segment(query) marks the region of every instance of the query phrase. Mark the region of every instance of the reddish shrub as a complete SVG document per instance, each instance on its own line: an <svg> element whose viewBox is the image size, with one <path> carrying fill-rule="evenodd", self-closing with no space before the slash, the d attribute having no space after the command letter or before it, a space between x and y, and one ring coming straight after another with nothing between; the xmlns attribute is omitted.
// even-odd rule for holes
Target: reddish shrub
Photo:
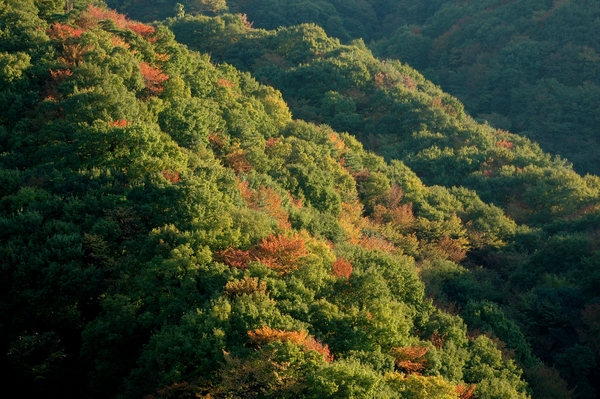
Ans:
<svg viewBox="0 0 600 399"><path fill-rule="evenodd" d="M462 384L458 384L456 388L456 391L459 396L460 399L474 399L475 397L474 392L476 388L475 384L468 385Z"/></svg>
<svg viewBox="0 0 600 399"><path fill-rule="evenodd" d="M272 233L269 237L263 239L257 248L253 248L247 251L230 248L217 253L217 259L233 267L241 269L247 268L249 262L253 261L257 261L282 274L288 273L296 269L299 265L299 260L307 254L304 241L300 236L288 237L281 235L274 236Z"/></svg>
<svg viewBox="0 0 600 399"><path fill-rule="evenodd" d="M73 73L70 69L66 68L68 69L64 69L54 70L50 69L50 73L52 78L57 82L61 82L65 80L73 75Z"/></svg>
<svg viewBox="0 0 600 399"><path fill-rule="evenodd" d="M83 13L81 17L81 21L85 24L95 26L97 25L97 22L108 19L113 21L118 28L123 29L127 27L128 20L125 16L113 10L109 10L100 8L89 4L87 10Z"/></svg>
<svg viewBox="0 0 600 399"><path fill-rule="evenodd" d="M333 356L330 352L328 345L322 343L313 337L308 335L308 332L304 330L298 331L288 331L276 329L273 329L265 325L264 327L250 331L248 331L248 335L251 340L259 345L263 345L274 341L287 342L291 342L302 347L307 351L313 350L321 354L327 362L333 362Z"/></svg>
<svg viewBox="0 0 600 399"><path fill-rule="evenodd" d="M46 32L49 37L55 40L65 40L71 38L78 38L83 34L83 30L79 28L75 28L68 25L62 24L56 21Z"/></svg>
<svg viewBox="0 0 600 399"><path fill-rule="evenodd" d="M332 271L334 276L338 277L349 278L353 270L352 265L350 262L342 257L338 257L332 266Z"/></svg>
<svg viewBox="0 0 600 399"><path fill-rule="evenodd" d="M128 28L137 34L145 38L147 38L151 36L155 33L156 29L152 26L146 25L142 23L130 21L128 21L126 25L127 27Z"/></svg>
<svg viewBox="0 0 600 399"><path fill-rule="evenodd" d="M109 126L112 127L125 127L128 125L128 121L123 119L119 120L109 122Z"/></svg>
<svg viewBox="0 0 600 399"><path fill-rule="evenodd" d="M94 48L92 45L82 46L78 44L69 44L67 45L63 45L63 50L60 58L59 59L61 62L67 65L74 65L78 64L83 61L83 55Z"/></svg>
<svg viewBox="0 0 600 399"><path fill-rule="evenodd" d="M162 173L164 178L172 183L177 183L181 180L178 172L174 172L169 170L163 170Z"/></svg>
<svg viewBox="0 0 600 399"><path fill-rule="evenodd" d="M145 62L140 62L139 67L146 87L150 93L155 94L162 92L163 88L162 83L170 78L165 74L160 70L156 68Z"/></svg>
<svg viewBox="0 0 600 399"><path fill-rule="evenodd" d="M395 358L396 365L398 369L408 374L422 371L427 365L427 361L424 357L430 349L428 347L414 346L409 346L407 347L398 347L392 349L392 354Z"/></svg>
<svg viewBox="0 0 600 399"><path fill-rule="evenodd" d="M497 147L505 148L509 149L513 149L515 143L507 141L503 139L496 143Z"/></svg>
<svg viewBox="0 0 600 399"><path fill-rule="evenodd" d="M232 248L227 249L216 254L216 259L232 267L235 267L242 270L247 268L248 264L252 259L250 252Z"/></svg>
<svg viewBox="0 0 600 399"><path fill-rule="evenodd" d="M240 182L238 184L241 194L249 208L262 211L277 219L279 223L279 227L283 229L290 229L291 225L288 218L289 216L287 211L282 206L282 197L274 190L272 188L261 186L256 192L248 187L248 182Z"/></svg>
<svg viewBox="0 0 600 399"><path fill-rule="evenodd" d="M230 88L235 87L235 83L232 82L225 78L218 78L217 81L217 85L223 87L228 87Z"/></svg>
<svg viewBox="0 0 600 399"><path fill-rule="evenodd" d="M429 340L430 340L436 349L440 349L444 346L446 334L440 335L438 331L434 331Z"/></svg>
<svg viewBox="0 0 600 399"><path fill-rule="evenodd" d="M270 149L271 148L275 145L279 143L281 140L280 138L276 138L270 137L270 138L266 140L265 145L266 149Z"/></svg>
<svg viewBox="0 0 600 399"><path fill-rule="evenodd" d="M257 260L275 270L281 273L287 273L294 270L299 266L298 261L307 254L304 241L301 237L297 236L288 237L283 235L272 235L262 240L257 249Z"/></svg>
<svg viewBox="0 0 600 399"><path fill-rule="evenodd" d="M313 337L309 336L304 342L304 348L307 350L313 350L321 354L329 364L334 360L333 356L330 352L329 348L327 344L323 344L317 340Z"/></svg>

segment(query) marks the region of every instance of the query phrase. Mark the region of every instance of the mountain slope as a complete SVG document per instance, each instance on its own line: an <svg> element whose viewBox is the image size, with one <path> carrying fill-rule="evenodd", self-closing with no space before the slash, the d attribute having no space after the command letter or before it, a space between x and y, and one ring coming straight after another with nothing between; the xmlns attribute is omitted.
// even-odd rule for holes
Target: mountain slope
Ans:
<svg viewBox="0 0 600 399"><path fill-rule="evenodd" d="M438 264L467 277L471 272L455 263L464 260L468 251L504 247L517 228L497 207L483 203L472 190L425 186L402 162L385 160L367 151L351 136L292 118L279 92L230 66L211 64L208 56L187 51L167 28L141 24L102 7L81 4L68 14L39 11L34 1L10 1L0 3L4 40L0 49L6 72L3 80L0 146L0 243L2 364L22 392L57 397L165 397L195 395L218 397L424 397L432 392L443 398L503 395L529 397L521 369L492 335L469 333L461 317L433 306L417 273ZM512 331L520 364L540 368L516 327Z"/></svg>

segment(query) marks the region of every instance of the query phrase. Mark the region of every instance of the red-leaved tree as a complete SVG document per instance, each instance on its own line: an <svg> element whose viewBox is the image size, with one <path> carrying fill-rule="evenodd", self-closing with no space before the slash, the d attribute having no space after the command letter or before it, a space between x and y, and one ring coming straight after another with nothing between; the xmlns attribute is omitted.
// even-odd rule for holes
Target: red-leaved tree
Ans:
<svg viewBox="0 0 600 399"><path fill-rule="evenodd" d="M154 67L147 63L142 61L139 65L140 71L142 75L146 89L152 94L157 94L162 92L163 88L162 83L170 78L160 70Z"/></svg>
<svg viewBox="0 0 600 399"><path fill-rule="evenodd" d="M239 249L229 248L223 251L217 253L217 259L230 266L242 269L247 268L249 262L256 261L261 263L276 271L282 275L289 273L298 268L303 257L308 254L304 240L301 236L297 235L289 237L284 235L273 235L272 233L269 237L262 239L258 246L245 251Z"/></svg>
<svg viewBox="0 0 600 399"><path fill-rule="evenodd" d="M406 347L397 347L392 349L392 356L394 356L396 365L399 370L408 374L421 372L427 365L427 360L425 356L429 350L429 347L413 346L408 346Z"/></svg>
<svg viewBox="0 0 600 399"><path fill-rule="evenodd" d="M350 262L342 257L338 257L332 266L332 271L334 276L344 278L349 278L353 270L351 262Z"/></svg>
<svg viewBox="0 0 600 399"><path fill-rule="evenodd" d="M333 362L333 355L331 354L327 344L323 344L312 336L309 336L308 332L304 330L298 331L286 331L265 326L254 330L248 331L248 335L251 341L259 345L267 344L274 341L287 342L291 342L302 347L307 351L313 350L321 354L327 362Z"/></svg>

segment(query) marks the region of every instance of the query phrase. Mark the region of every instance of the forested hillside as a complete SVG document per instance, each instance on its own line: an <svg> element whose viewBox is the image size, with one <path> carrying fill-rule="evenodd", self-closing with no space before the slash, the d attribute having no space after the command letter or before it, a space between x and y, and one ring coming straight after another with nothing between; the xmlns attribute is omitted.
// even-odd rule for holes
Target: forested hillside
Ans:
<svg viewBox="0 0 600 399"><path fill-rule="evenodd" d="M247 16L227 14L225 2L211 1L115 3L121 11L145 10L126 16L93 1L39 0L1 0L0 5L0 255L0 365L23 394L54 397L183 398L594 398L600 386L600 296L600 178L576 174L565 161L550 156L526 138L476 122L464 112L463 105L404 63L377 61L361 40L344 45L313 23L273 30L254 29ZM133 17L165 20L151 24L136 22Z"/></svg>
<svg viewBox="0 0 600 399"><path fill-rule="evenodd" d="M490 0L482 1L416 0L295 0L211 0L181 0L182 5L191 13L229 11L246 15L256 28L273 29L305 23L314 23L324 28L327 34L348 43L354 39L362 38L378 57L398 59L425 73L428 78L464 103L468 113L481 122L487 121L495 127L521 134L539 142L545 151L567 158L579 173L600 174L600 140L598 112L600 105L600 46L597 39L600 35L600 5L594 0ZM175 15L173 3L156 0L108 0L109 4L138 18L161 19Z"/></svg>
<svg viewBox="0 0 600 399"><path fill-rule="evenodd" d="M405 19L394 34L374 44L373 48L379 56L398 58L427 73L430 78L461 100L472 115L481 120L487 120L495 126L525 135L539 142L545 150L560 154L569 159L579 172L600 174L600 138L598 110L600 106L600 43L597 39L600 34L600 4L595 1L580 0L566 1L541 1L519 0L509 2L495 1L449 2L426 19Z"/></svg>

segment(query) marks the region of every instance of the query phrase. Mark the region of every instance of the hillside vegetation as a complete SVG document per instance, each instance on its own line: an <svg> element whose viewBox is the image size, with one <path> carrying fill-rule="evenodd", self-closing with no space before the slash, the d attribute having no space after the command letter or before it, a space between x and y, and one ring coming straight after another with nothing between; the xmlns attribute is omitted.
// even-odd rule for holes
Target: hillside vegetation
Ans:
<svg viewBox="0 0 600 399"><path fill-rule="evenodd" d="M0 55L3 71L0 87L0 365L10 372L5 376L25 394L59 397L180 398L569 398L594 398L598 387L600 300L596 288L600 282L600 178L579 175L563 160L551 157L526 138L473 121L458 102L404 63L376 60L361 40L344 45L313 23L275 30L254 29L245 16L219 13L225 5L215 2L185 2L184 9L214 16L184 14L152 25L137 22L96 2L74 1L72 11L63 12L64 1L8 0L0 1ZM154 19L168 16L164 5L149 9Z"/></svg>
<svg viewBox="0 0 600 399"><path fill-rule="evenodd" d="M218 13L228 10L246 15L255 28L273 29L305 23L313 23L324 28L327 34L348 43L352 40L362 38L379 57L399 60L412 66L465 104L468 113L481 122L486 121L495 127L521 134L539 143L545 151L569 159L579 173L600 174L600 139L598 113L600 102L600 45L597 39L600 35L600 4L587 0L492 0L480 1L422 0L295 0L244 0L214 1L182 0L182 4L189 13L205 12ZM162 19L176 15L172 3L156 0L108 0L109 4L137 18Z"/></svg>

